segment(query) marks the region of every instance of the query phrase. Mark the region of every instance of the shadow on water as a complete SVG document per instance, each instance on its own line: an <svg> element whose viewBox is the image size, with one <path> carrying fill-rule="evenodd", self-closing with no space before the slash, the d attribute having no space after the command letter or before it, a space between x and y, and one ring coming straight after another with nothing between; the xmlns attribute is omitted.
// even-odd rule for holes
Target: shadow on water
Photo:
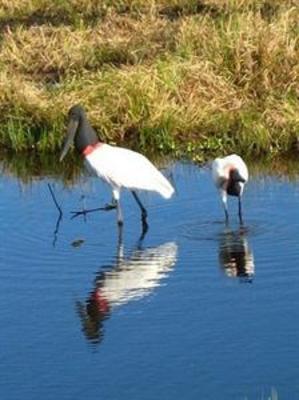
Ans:
<svg viewBox="0 0 299 400"><path fill-rule="evenodd" d="M121 233L119 236L115 257L110 265L103 265L96 277L90 294L86 300L76 302L76 309L81 322L83 332L87 340L96 344L102 341L104 334L104 321L109 318L115 309L134 300L139 300L147 296L160 286L162 282L169 274L176 264L178 247L175 242L167 242L158 246L154 247L143 248L142 241L139 241L135 248L126 256Z"/></svg>
<svg viewBox="0 0 299 400"><path fill-rule="evenodd" d="M254 276L255 270L254 257L249 245L247 236L248 232L246 228L241 227L236 230L232 230L228 225L219 236L219 262L220 266L228 277L238 277L244 282L252 282Z"/></svg>

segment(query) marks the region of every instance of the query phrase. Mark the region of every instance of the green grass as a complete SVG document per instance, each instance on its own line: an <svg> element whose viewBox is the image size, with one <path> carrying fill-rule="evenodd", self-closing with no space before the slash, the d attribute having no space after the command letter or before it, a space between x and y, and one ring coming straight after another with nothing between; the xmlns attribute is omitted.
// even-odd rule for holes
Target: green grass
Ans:
<svg viewBox="0 0 299 400"><path fill-rule="evenodd" d="M244 155L282 154L292 150L298 141L299 123L299 42L299 9L295 1L243 0L120 0L116 1L74 0L70 2L62 0L12 0L0 4L0 24L2 31L0 38L0 147L18 152L31 151L56 152L60 146L65 129L65 116L70 106L79 102L85 106L91 121L101 137L109 142L125 145L146 152L156 152L177 156L188 155L200 161L215 154L236 151Z"/></svg>

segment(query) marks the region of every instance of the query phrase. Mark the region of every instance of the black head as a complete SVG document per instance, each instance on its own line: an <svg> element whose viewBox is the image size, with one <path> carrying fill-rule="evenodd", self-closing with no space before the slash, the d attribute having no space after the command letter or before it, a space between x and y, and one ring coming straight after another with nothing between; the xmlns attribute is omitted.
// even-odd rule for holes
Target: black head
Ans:
<svg viewBox="0 0 299 400"><path fill-rule="evenodd" d="M78 104L71 107L68 112L68 119L81 120L79 119L86 116L84 108L79 104Z"/></svg>
<svg viewBox="0 0 299 400"><path fill-rule="evenodd" d="M232 196L240 196L242 189L243 184L247 181L242 177L237 169L231 169L229 175L228 183L227 188L227 193Z"/></svg>
<svg viewBox="0 0 299 400"><path fill-rule="evenodd" d="M230 174L230 179L236 182L238 182L245 183L246 181L240 174L238 170L238 169L234 168L236 169L231 169Z"/></svg>
<svg viewBox="0 0 299 400"><path fill-rule="evenodd" d="M98 143L98 139L95 132L88 122L84 108L79 104L78 104L71 107L68 113L68 122L67 133L63 144L63 148L60 157L60 161L62 161L69 149L72 143L74 143L76 149L80 154L88 145L92 145Z"/></svg>

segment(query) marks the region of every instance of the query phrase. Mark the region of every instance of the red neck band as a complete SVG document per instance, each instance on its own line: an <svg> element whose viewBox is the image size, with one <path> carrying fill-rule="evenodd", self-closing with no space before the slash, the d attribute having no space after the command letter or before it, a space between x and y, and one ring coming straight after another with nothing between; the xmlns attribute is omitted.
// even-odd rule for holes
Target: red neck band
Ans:
<svg viewBox="0 0 299 400"><path fill-rule="evenodd" d="M99 142L93 145L90 145L86 146L82 152L82 155L86 157L88 155L92 153L92 152L104 144Z"/></svg>

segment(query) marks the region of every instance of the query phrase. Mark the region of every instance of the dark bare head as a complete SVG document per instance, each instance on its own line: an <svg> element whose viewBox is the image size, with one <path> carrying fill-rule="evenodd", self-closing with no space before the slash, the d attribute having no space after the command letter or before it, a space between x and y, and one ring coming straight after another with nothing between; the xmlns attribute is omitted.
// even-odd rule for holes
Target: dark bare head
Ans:
<svg viewBox="0 0 299 400"><path fill-rule="evenodd" d="M78 104L71 107L68 113L68 124L66 137L65 137L62 150L60 157L60 161L62 161L69 149L72 143L74 143L76 149L80 154L89 145L93 145L99 142L96 134L94 130L88 122L84 108L79 104Z"/></svg>
<svg viewBox="0 0 299 400"><path fill-rule="evenodd" d="M228 194L232 196L236 196L238 197L242 194L242 190L243 186L246 181L240 174L238 170L235 168L231 168L229 172L229 177L227 183L227 187L226 189Z"/></svg>
<svg viewBox="0 0 299 400"><path fill-rule="evenodd" d="M76 104L69 109L68 114L68 118L71 119L78 119L78 120L86 115L85 111L82 105L78 104Z"/></svg>

